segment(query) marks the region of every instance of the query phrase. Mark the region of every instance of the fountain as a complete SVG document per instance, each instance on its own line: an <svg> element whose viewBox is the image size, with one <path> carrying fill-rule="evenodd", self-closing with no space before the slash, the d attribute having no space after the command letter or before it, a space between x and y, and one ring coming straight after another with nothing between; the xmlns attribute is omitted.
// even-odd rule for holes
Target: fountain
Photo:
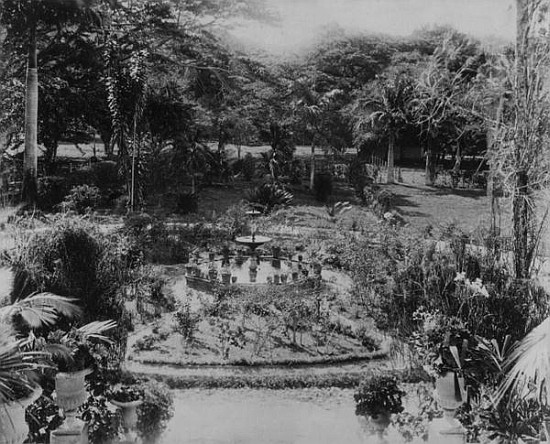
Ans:
<svg viewBox="0 0 550 444"><path fill-rule="evenodd" d="M249 248L254 252L258 246L259 247L268 242L272 240L270 237L260 235L256 236L254 232L250 235L246 236L241 236L234 239L235 243L247 246Z"/></svg>
<svg viewBox="0 0 550 444"><path fill-rule="evenodd" d="M253 252L259 247L268 242L272 240L271 238L266 236L256 235L257 229L256 225L252 223L251 235L245 236L240 236L235 238L234 242L238 244L246 246ZM257 214L255 213L256 209L246 213L248 214L251 213Z"/></svg>

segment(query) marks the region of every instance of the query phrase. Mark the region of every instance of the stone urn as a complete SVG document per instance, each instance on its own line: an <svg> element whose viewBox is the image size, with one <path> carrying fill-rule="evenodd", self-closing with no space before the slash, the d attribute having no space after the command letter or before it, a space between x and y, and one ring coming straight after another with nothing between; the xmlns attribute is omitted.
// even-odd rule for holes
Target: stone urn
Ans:
<svg viewBox="0 0 550 444"><path fill-rule="evenodd" d="M125 439L125 443L130 443L137 442L137 435L135 431L138 419L138 415L137 410L139 406L143 404L143 400L138 400L125 402L113 400L109 401L117 407L118 407L121 413L122 420L122 424L126 434Z"/></svg>
<svg viewBox="0 0 550 444"><path fill-rule="evenodd" d="M255 283L257 278L257 271L252 269L250 269L249 272L249 278L251 283Z"/></svg>
<svg viewBox="0 0 550 444"><path fill-rule="evenodd" d="M85 377L93 372L89 368L83 370L71 372L58 372L55 378L55 384L57 400L57 404L65 411L65 413L77 410L87 399L87 393L85 385Z"/></svg>
<svg viewBox="0 0 550 444"><path fill-rule="evenodd" d="M29 430L28 426L25 419L25 409L31 404L39 398L42 393L42 387L36 386L32 393L26 397L18 400L0 403L0 444L21 444L26 440Z"/></svg>

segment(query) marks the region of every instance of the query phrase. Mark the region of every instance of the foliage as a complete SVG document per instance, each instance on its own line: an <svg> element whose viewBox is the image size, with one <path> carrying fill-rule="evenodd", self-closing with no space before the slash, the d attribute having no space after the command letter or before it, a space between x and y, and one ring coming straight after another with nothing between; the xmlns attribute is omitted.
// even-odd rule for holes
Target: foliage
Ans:
<svg viewBox="0 0 550 444"><path fill-rule="evenodd" d="M79 410L81 419L89 424L88 433L88 438L91 444L108 444L119 438L122 431L121 419L115 408L110 406L107 399L103 395L97 396L90 395L87 401Z"/></svg>
<svg viewBox="0 0 550 444"><path fill-rule="evenodd" d="M246 199L255 207L259 207L266 215L278 206L282 206L289 205L293 199L293 195L284 188L281 184L275 182L273 183L265 183L249 192Z"/></svg>
<svg viewBox="0 0 550 444"><path fill-rule="evenodd" d="M74 298L82 309L80 325L96 321L102 321L114 318L119 320L118 326L112 336L119 347L124 347L126 333L131 324L124 306L124 288L134 277L136 270L132 268L127 241L123 237L112 234L103 234L85 222L68 219L54 224L50 229L24 236L12 258L12 264L14 271L14 287L11 295L12 299L23 298L36 291L49 291L62 296Z"/></svg>
<svg viewBox="0 0 550 444"><path fill-rule="evenodd" d="M241 164L241 171L243 176L246 181L251 181L254 177L256 173L256 161L254 157L248 152L244 157Z"/></svg>
<svg viewBox="0 0 550 444"><path fill-rule="evenodd" d="M455 316L461 319L469 333L500 341L510 334L514 340L521 338L532 325L542 320L547 312L545 292L534 282L514 280L503 263L492 258L489 252L466 247L464 239L459 236L447 240L454 250L437 249L433 240L419 241L416 235L410 238L400 235L392 228L387 228L382 235L380 243L367 240L357 245L355 259L352 269L355 276L355 292L370 301L373 315L379 328L392 330L406 338L420 326L413 316L422 306L424 311L449 317Z"/></svg>
<svg viewBox="0 0 550 444"><path fill-rule="evenodd" d="M381 189L374 192L374 210L377 214L381 216L390 211L394 208L395 204L396 197L394 193L386 189Z"/></svg>
<svg viewBox="0 0 550 444"><path fill-rule="evenodd" d="M153 380L149 380L142 383L143 393L143 403L138 409L138 422L137 427L142 439L146 442L154 442L160 435L164 429L168 420L173 416L173 397L172 393L164 383Z"/></svg>
<svg viewBox="0 0 550 444"><path fill-rule="evenodd" d="M184 215L192 213L196 213L198 210L198 194L191 192L192 193L186 192L181 192L176 195L176 212Z"/></svg>
<svg viewBox="0 0 550 444"><path fill-rule="evenodd" d="M40 209L47 211L51 211L59 205L65 198L69 190L69 186L65 177L57 176L44 176L39 179L38 184L38 202Z"/></svg>
<svg viewBox="0 0 550 444"><path fill-rule="evenodd" d="M44 348L52 354L52 358L56 363L59 371L64 372L73 372L95 367L96 363L92 351L94 347L94 343L102 343L111 345L112 341L103 334L117 327L114 321L94 321L78 328L73 327L67 332L59 329L48 334Z"/></svg>
<svg viewBox="0 0 550 444"><path fill-rule="evenodd" d="M154 218L145 213L139 214L131 214L124 221L124 226L122 231L129 239L132 255L138 262L167 264L184 263L188 261L190 243L188 234L186 230L182 228L173 229L168 226L163 219Z"/></svg>
<svg viewBox="0 0 550 444"><path fill-rule="evenodd" d="M44 443L48 442L51 431L56 429L63 423L63 419L59 411L59 406L48 396L43 395L26 409L26 421L29 426L29 439L35 443Z"/></svg>
<svg viewBox="0 0 550 444"><path fill-rule="evenodd" d="M185 304L178 308L174 313L174 317L176 321L176 330L183 336L184 340L188 343L192 343L195 339L195 335L198 329L198 324L201 320L197 314L191 312L190 306L189 304Z"/></svg>
<svg viewBox="0 0 550 444"><path fill-rule="evenodd" d="M105 394L107 398L120 402L129 402L141 400L143 396L143 389L138 385L121 384L117 384L109 389Z"/></svg>
<svg viewBox="0 0 550 444"><path fill-rule="evenodd" d="M73 211L79 214L84 214L96 208L100 202L101 196L99 188L87 185L81 185L72 188L61 203L62 208L66 211Z"/></svg>
<svg viewBox="0 0 550 444"><path fill-rule="evenodd" d="M354 399L356 403L356 414L373 416L386 412L392 414L402 412L404 409L402 405L402 398L406 393L399 388L397 378L387 375L373 375L361 383L354 395Z"/></svg>
<svg viewBox="0 0 550 444"><path fill-rule="evenodd" d="M331 173L320 173L315 175L314 182L314 194L317 201L325 203L329 200L333 192L333 179Z"/></svg>

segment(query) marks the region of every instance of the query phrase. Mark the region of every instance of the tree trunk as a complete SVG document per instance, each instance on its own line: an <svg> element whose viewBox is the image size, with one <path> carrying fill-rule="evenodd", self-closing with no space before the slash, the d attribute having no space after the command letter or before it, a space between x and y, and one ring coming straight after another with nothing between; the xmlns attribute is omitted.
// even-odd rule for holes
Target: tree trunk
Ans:
<svg viewBox="0 0 550 444"><path fill-rule="evenodd" d="M25 138L22 191L22 198L25 203L31 205L36 205L37 199L37 142L38 120L38 84L37 61L36 32L35 24L30 30L28 52L28 60L26 80L25 127Z"/></svg>
<svg viewBox="0 0 550 444"><path fill-rule="evenodd" d="M314 187L315 173L315 144L312 144L311 149L310 170L310 176L309 191L313 191Z"/></svg>
<svg viewBox="0 0 550 444"><path fill-rule="evenodd" d="M387 183L394 183L395 180L394 175L394 160L395 140L395 136L392 132L389 136L388 150L387 161Z"/></svg>
<svg viewBox="0 0 550 444"><path fill-rule="evenodd" d="M428 142L426 152L425 175L425 185L429 186L433 186L435 179L435 156L431 147L431 143Z"/></svg>
<svg viewBox="0 0 550 444"><path fill-rule="evenodd" d="M533 219L532 200L530 193L530 179L527 172L528 166L524 164L524 152L529 149L530 134L528 134L528 94L530 87L527 73L528 65L527 57L528 31L530 13L529 8L529 0L516 0L517 11L516 22L517 27L515 67L516 71L516 83L515 87L516 101L516 133L514 139L514 163L515 176L512 206L513 222L514 267L517 280L530 278L531 254L530 227Z"/></svg>

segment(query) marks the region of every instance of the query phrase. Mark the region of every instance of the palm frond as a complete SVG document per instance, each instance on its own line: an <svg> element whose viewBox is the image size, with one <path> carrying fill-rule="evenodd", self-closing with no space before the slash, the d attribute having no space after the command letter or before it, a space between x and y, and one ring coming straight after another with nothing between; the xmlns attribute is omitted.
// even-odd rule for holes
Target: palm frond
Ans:
<svg viewBox="0 0 550 444"><path fill-rule="evenodd" d="M505 364L506 375L497 392L494 402L498 403L509 393L518 395L523 398L528 397L533 397L548 405L550 402L550 396L548 384L550 377L550 316L536 327L521 341L515 346Z"/></svg>
<svg viewBox="0 0 550 444"><path fill-rule="evenodd" d="M87 339L97 340L103 342L111 344L113 341L103 334L113 329L117 326L116 322L112 320L108 320L106 321L94 321L87 324L78 328L78 332L82 335Z"/></svg>
<svg viewBox="0 0 550 444"><path fill-rule="evenodd" d="M81 315L81 310L76 304L75 299L57 295L47 292L41 292L17 301L10 305L0 308L0 319L8 320L19 314L26 325L32 328L38 328L45 325L48 326L54 324L60 314L69 317L75 317Z"/></svg>

